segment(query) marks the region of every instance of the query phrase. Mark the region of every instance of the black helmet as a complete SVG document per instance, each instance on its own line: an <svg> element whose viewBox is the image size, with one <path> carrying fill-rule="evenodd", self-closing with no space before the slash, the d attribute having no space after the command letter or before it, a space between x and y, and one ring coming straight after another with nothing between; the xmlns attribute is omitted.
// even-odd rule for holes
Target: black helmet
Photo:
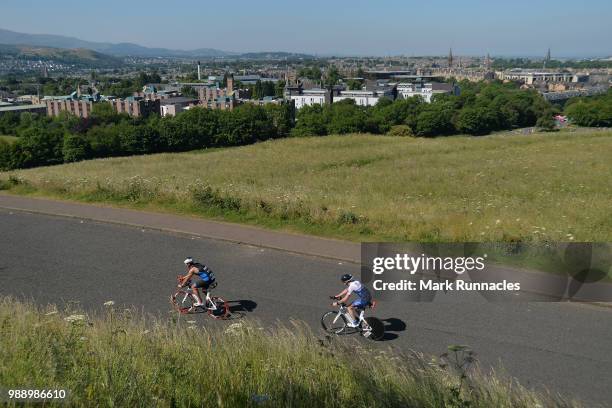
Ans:
<svg viewBox="0 0 612 408"><path fill-rule="evenodd" d="M345 283L352 280L353 278L354 277L350 274L345 274L341 276L341 281Z"/></svg>

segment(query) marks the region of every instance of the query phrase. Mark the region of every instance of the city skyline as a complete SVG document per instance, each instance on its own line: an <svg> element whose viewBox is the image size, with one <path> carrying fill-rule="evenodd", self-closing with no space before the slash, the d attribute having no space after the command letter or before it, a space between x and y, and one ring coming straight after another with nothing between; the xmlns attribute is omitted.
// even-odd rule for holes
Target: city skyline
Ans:
<svg viewBox="0 0 612 408"><path fill-rule="evenodd" d="M201 48L213 48L231 52L283 51L339 56L446 55L451 47L455 55L475 55L544 57L550 47L553 58L605 57L612 55L608 40L612 37L612 4L598 0L587 1L578 9L566 1L541 1L536 9L528 1L518 0L509 5L473 0L459 4L441 0L428 4L409 2L387 1L372 5L365 1L341 1L331 4L316 0L299 9L278 1L269 1L255 7L243 0L235 1L226 7L208 6L189 0L173 3L172 9L159 0L148 1L146 10L142 5L111 0L102 5L63 0L47 3L33 0L4 1L2 29L26 33L63 35L89 41L120 43L127 42L144 46L186 50Z"/></svg>

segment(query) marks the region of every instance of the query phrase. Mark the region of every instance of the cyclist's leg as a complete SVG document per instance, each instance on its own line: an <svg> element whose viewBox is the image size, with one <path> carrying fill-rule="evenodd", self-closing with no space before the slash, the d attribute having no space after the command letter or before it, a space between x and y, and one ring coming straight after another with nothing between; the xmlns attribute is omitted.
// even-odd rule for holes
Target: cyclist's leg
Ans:
<svg viewBox="0 0 612 408"><path fill-rule="evenodd" d="M203 286L205 283L199 276L195 275L194 275L192 279L191 289L195 299L198 304L202 304L202 298L200 297L198 288Z"/></svg>
<svg viewBox="0 0 612 408"><path fill-rule="evenodd" d="M348 306L349 313L353 320L355 323L358 319L359 314L361 310L365 309L366 305L361 299L356 299L352 304Z"/></svg>

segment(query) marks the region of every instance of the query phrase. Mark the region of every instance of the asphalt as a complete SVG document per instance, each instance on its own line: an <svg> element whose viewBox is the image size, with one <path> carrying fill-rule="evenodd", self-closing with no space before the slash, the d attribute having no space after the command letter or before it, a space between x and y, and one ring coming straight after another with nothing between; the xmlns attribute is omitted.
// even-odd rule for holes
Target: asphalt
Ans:
<svg viewBox="0 0 612 408"><path fill-rule="evenodd" d="M78 300L87 310L101 310L103 301L114 300L118 307L135 306L153 314L165 314L170 310L168 298L174 287L176 275L183 272L182 259L190 255L202 260L216 272L219 282L216 292L231 301L235 319L256 319L266 324L293 319L303 320L319 331L319 317L330 308L327 296L341 290L338 279L342 273L360 273L356 263L236 242L232 240L205 238L201 235L188 234L97 221L87 218L53 216L0 208L0 295L12 295L31 299L41 304ZM589 405L612 406L612 309L580 304L558 303L489 303L477 296L458 299L442 295L432 303L408 303L391 300L381 302L374 314L385 321L388 331L387 338L376 346L421 352L427 355L440 355L450 344L467 344L474 350L483 369L503 370L522 384L540 390L546 389L585 401ZM225 325L232 322L215 321L199 314L196 318L201 325Z"/></svg>

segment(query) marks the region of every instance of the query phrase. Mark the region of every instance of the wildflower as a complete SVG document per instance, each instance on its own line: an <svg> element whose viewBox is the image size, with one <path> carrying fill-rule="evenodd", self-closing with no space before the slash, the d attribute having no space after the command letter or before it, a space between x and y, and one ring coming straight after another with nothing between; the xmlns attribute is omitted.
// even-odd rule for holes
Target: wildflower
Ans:
<svg viewBox="0 0 612 408"><path fill-rule="evenodd" d="M78 340L83 341L87 340L87 337L83 336Z"/></svg>
<svg viewBox="0 0 612 408"><path fill-rule="evenodd" d="M241 323L235 323L231 324L226 328L224 332L227 334L234 335L239 334L239 333L243 326Z"/></svg>
<svg viewBox="0 0 612 408"><path fill-rule="evenodd" d="M86 316L81 314L74 314L76 315L71 315L69 316L64 318L65 321L73 323L73 322L84 321L86 318Z"/></svg>
<svg viewBox="0 0 612 408"><path fill-rule="evenodd" d="M499 220L498 218L496 221L496 224L500 224L501 222L500 218Z"/></svg>
<svg viewBox="0 0 612 408"><path fill-rule="evenodd" d="M110 300L105 302L104 303L103 305L107 307L113 306L115 303L114 301Z"/></svg>
<svg viewBox="0 0 612 408"><path fill-rule="evenodd" d="M57 310L53 310L49 312L44 315L49 316L57 314L58 312Z"/></svg>
<svg viewBox="0 0 612 408"><path fill-rule="evenodd" d="M186 322L190 324L194 324L197 322L194 320L190 320Z"/></svg>
<svg viewBox="0 0 612 408"><path fill-rule="evenodd" d="M149 332L150 334L150 330L146 329L148 330L145 330L141 333L144 335L148 334Z"/></svg>

